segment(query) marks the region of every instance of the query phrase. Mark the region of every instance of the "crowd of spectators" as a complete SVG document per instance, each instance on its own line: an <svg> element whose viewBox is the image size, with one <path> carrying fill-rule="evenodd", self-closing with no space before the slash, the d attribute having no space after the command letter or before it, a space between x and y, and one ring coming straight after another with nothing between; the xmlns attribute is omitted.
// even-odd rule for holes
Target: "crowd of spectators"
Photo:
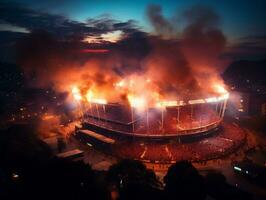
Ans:
<svg viewBox="0 0 266 200"><path fill-rule="evenodd" d="M170 162L180 160L201 161L213 159L226 155L232 152L242 144L245 140L245 134L244 130L240 129L233 125L227 125L218 133L220 134L197 141L190 143L168 142L137 142L139 141L122 142L121 144L117 144L114 148L114 154L117 154L119 157L143 160L151 162Z"/></svg>

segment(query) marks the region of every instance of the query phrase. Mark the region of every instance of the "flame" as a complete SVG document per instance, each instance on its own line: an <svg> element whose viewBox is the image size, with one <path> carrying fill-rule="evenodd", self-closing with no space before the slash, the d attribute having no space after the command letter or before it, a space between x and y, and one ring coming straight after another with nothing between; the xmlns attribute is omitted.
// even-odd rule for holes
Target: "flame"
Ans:
<svg viewBox="0 0 266 200"><path fill-rule="evenodd" d="M87 102L89 102L99 104L107 104L107 100L102 98L94 98L94 94L92 90L88 90L86 94L86 98Z"/></svg>
<svg viewBox="0 0 266 200"><path fill-rule="evenodd" d="M204 100L208 103L217 102L219 100L215 97L209 97L211 98L207 98Z"/></svg>
<svg viewBox="0 0 266 200"><path fill-rule="evenodd" d="M125 81L123 80L120 81L115 84L116 87L120 87L120 88L125 86Z"/></svg>
<svg viewBox="0 0 266 200"><path fill-rule="evenodd" d="M105 88L101 89L92 84L88 90L81 89L77 86L72 87L72 93L75 100L80 101L84 101L90 103L103 104L107 104L108 100L104 97L112 95L125 95L131 107L135 108L140 111L142 111L148 108L157 108L161 109L167 107L172 107L181 106L189 104L195 104L212 103L221 101L225 100L229 98L229 93L222 84L214 83L211 87L213 91L217 95L206 97L208 98L194 99L185 101L181 100L177 101L170 97L173 100L169 100L166 96L162 96L159 92L157 85L148 77L142 76L130 76L113 83L110 88L106 89ZM115 94L112 90L112 87L115 91Z"/></svg>
<svg viewBox="0 0 266 200"><path fill-rule="evenodd" d="M80 87L75 86L73 87L72 88L72 94L75 100L79 101L82 100L86 99L87 102L101 104L107 104L107 100L103 98L97 98L96 99L95 94L92 90L88 90L86 93L85 97L84 99L80 89L78 88Z"/></svg>
<svg viewBox="0 0 266 200"><path fill-rule="evenodd" d="M147 106L147 102L145 98L143 97L141 97L130 95L127 96L129 102L132 108L133 107L134 107L138 109L139 110L144 110Z"/></svg>
<svg viewBox="0 0 266 200"><path fill-rule="evenodd" d="M218 98L217 96L217 101L225 100L229 98L229 92L225 89L226 88L221 85L217 84L215 84L214 87L215 91L220 94Z"/></svg>
<svg viewBox="0 0 266 200"><path fill-rule="evenodd" d="M73 86L72 90L72 94L75 100L79 101L82 100L82 96L80 90L77 86Z"/></svg>
<svg viewBox="0 0 266 200"><path fill-rule="evenodd" d="M86 94L86 99L88 102L92 102L93 97L93 93L92 90L88 90Z"/></svg>
<svg viewBox="0 0 266 200"><path fill-rule="evenodd" d="M43 115L42 118L43 121L49 120L54 118L55 116L51 114L49 115Z"/></svg>
<svg viewBox="0 0 266 200"><path fill-rule="evenodd" d="M221 85L217 84L216 83L213 87L216 92L220 94L224 94L228 93L226 89Z"/></svg>
<svg viewBox="0 0 266 200"><path fill-rule="evenodd" d="M178 102L176 101L160 101L156 103L156 106L157 108L170 107L178 106Z"/></svg>

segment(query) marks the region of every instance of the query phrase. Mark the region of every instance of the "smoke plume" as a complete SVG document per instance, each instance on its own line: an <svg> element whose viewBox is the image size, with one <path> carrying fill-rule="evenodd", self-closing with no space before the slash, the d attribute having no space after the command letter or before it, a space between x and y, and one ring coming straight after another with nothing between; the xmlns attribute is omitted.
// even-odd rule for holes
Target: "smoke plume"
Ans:
<svg viewBox="0 0 266 200"><path fill-rule="evenodd" d="M85 53L81 50L89 46L78 37L68 40L61 40L44 31L32 31L27 38L20 42L17 49L18 54L17 61L22 67L28 78L30 86L39 87L52 87L59 92L70 92L72 86L78 86L82 94L86 95L86 91L91 90L96 93L98 98L104 98L111 102L125 101L126 97L128 93L145 94L144 96L153 96L155 90L162 98L177 99L196 98L213 92L211 87L212 83L217 82L222 83L219 74L223 66L223 62L219 57L226 45L226 39L223 33L219 27L220 23L219 17L209 8L202 6L195 6L185 11L182 15L175 13L174 16L179 15L181 19L185 21L185 28L181 31L177 31L175 22L163 16L162 9L159 5L150 5L147 9L147 16L156 33L152 35L138 31L125 34L121 40L113 44L105 43L97 45L108 50L101 53ZM129 77L134 77L136 81L139 85L132 89L132 82ZM129 86L124 89L121 80L128 80ZM120 80L119 90L115 87ZM148 90L152 90L151 94L147 94Z"/></svg>
<svg viewBox="0 0 266 200"><path fill-rule="evenodd" d="M168 38L170 34L172 39L161 39L155 40L151 53L147 59L147 66L148 70L161 86L163 92L170 90L174 91L183 97L187 93L198 95L202 93L208 92L212 89L207 87L213 82L223 83L219 74L223 71L224 62L218 57L224 50L226 43L226 39L221 29L219 28L220 20L214 11L207 7L201 6L194 6L184 12L180 17L184 21L186 25L183 31L172 33L175 29L176 25L171 23L174 21L168 20L162 16L162 10L160 6L153 5L148 7L147 14L151 24L158 35L162 35L162 38Z"/></svg>

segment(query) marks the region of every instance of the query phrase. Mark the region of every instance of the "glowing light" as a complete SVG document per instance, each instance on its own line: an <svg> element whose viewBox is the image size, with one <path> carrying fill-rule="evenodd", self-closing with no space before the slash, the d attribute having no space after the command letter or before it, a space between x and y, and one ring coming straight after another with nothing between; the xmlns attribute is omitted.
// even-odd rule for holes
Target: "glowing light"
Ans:
<svg viewBox="0 0 266 200"><path fill-rule="evenodd" d="M107 100L103 99L92 99L91 101L92 103L101 104L107 104Z"/></svg>
<svg viewBox="0 0 266 200"><path fill-rule="evenodd" d="M94 98L94 92L93 94L92 90L88 90L86 96L87 101L92 103L101 104L107 104L107 100L106 99L98 98Z"/></svg>
<svg viewBox="0 0 266 200"><path fill-rule="evenodd" d="M178 102L176 101L161 101L156 103L156 107L160 107L158 108L165 107L171 107L178 106Z"/></svg>
<svg viewBox="0 0 266 200"><path fill-rule="evenodd" d="M74 98L74 99L78 101L82 99L82 98L79 88L76 86L75 85L72 89L72 94Z"/></svg>
<svg viewBox="0 0 266 200"><path fill-rule="evenodd" d="M146 99L143 97L137 97L130 95L126 96L128 97L128 101L129 101L131 106L137 108L137 109L141 109L141 110L145 109L146 105Z"/></svg>
<svg viewBox="0 0 266 200"><path fill-rule="evenodd" d="M227 93L218 97L218 101L225 100L229 98L229 93Z"/></svg>
<svg viewBox="0 0 266 200"><path fill-rule="evenodd" d="M125 84L124 80L122 80L120 81L114 85L118 86L116 87L123 87Z"/></svg>
<svg viewBox="0 0 266 200"><path fill-rule="evenodd" d="M101 35L101 39L102 37L104 41L115 42L119 41L122 37L123 33L122 31L118 30L110 32L102 34Z"/></svg>
<svg viewBox="0 0 266 200"><path fill-rule="evenodd" d="M93 92L90 90L88 90L86 94L86 98L88 102L91 102L93 97Z"/></svg>
<svg viewBox="0 0 266 200"><path fill-rule="evenodd" d="M157 84L156 86L156 81L151 80L151 78L146 76L147 75L141 76L135 74L128 77L121 78L115 82L110 81L111 85L111 88L98 88L97 84L91 84L87 86L85 84L82 88L76 86L72 87L72 94L74 99L83 103L90 102L88 103L102 104L106 104L110 101L113 101L113 97L108 98L112 93L112 89L116 90L117 94L126 95L130 106L142 110L149 108L158 108L175 107L182 106L190 104L195 104L214 103L226 100L229 98L229 94L222 84L216 82L211 85L211 94L214 94L214 96L210 95L205 98L187 100L183 101L172 99L173 97L162 92L158 92L161 90ZM84 88L88 88L90 89L84 92ZM167 99L170 98L171 100Z"/></svg>
<svg viewBox="0 0 266 200"><path fill-rule="evenodd" d="M107 49L84 49L80 51L82 52L80 53L106 53L110 51Z"/></svg>
<svg viewBox="0 0 266 200"><path fill-rule="evenodd" d="M196 100L189 100L188 103L191 104L200 104L205 103L205 100L203 99L200 99Z"/></svg>
<svg viewBox="0 0 266 200"><path fill-rule="evenodd" d="M228 93L224 87L218 84L216 84L215 83L214 88L217 93L223 94Z"/></svg>
<svg viewBox="0 0 266 200"><path fill-rule="evenodd" d="M217 102L219 100L215 97L209 97L211 98L207 98L204 100L208 103Z"/></svg>
<svg viewBox="0 0 266 200"><path fill-rule="evenodd" d="M218 97L213 97L205 99L207 103L218 102L229 98L229 95L228 94Z"/></svg>
<svg viewBox="0 0 266 200"><path fill-rule="evenodd" d="M234 166L234 169L238 171L242 171L242 169L236 166Z"/></svg>
<svg viewBox="0 0 266 200"><path fill-rule="evenodd" d="M118 41L122 38L123 32L119 30L115 31L113 31L105 33L100 35L100 37L96 36L88 36L82 40L85 42L92 43L102 43L104 41L112 42L113 43Z"/></svg>
<svg viewBox="0 0 266 200"><path fill-rule="evenodd" d="M52 115L45 115L43 116L42 117L43 122L44 121L52 119L56 116Z"/></svg>

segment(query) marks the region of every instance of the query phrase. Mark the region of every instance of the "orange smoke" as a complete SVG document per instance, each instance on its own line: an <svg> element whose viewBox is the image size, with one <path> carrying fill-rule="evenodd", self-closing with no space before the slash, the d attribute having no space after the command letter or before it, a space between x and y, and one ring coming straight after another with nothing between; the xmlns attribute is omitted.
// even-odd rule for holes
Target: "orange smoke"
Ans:
<svg viewBox="0 0 266 200"><path fill-rule="evenodd" d="M222 84L217 83L211 84L212 92L210 93L206 92L207 96L200 99L190 99L185 101L177 97L176 98L160 95L158 91L160 88L150 79L145 77L145 75L133 75L120 80L114 84L112 90L113 96L126 96L126 99L130 106L135 108L140 111L143 111L149 108L160 108L180 106L187 104L198 104L203 103L216 102L228 99L229 94ZM90 103L103 104L112 103L111 98L97 87L90 88L82 93L80 89L76 86L73 86L72 91L72 95L75 101L82 101L85 103ZM119 103L126 103L125 100L122 102Z"/></svg>
<svg viewBox="0 0 266 200"><path fill-rule="evenodd" d="M149 107L163 107L197 103L203 103L209 101L218 101L222 98L229 98L220 75L222 63L219 57L225 46L226 39L219 27L219 17L211 10L204 7L194 7L185 12L185 28L177 33L176 25L162 15L162 9L157 6L150 6L147 13L151 23L154 27L157 36L141 33L125 34L123 38L110 46L103 44L98 44L99 49L91 49L80 41L65 41L57 40L47 33L32 32L19 47L18 62L23 68L29 79L30 84L36 87L51 87L56 91L70 94L67 100L72 102L74 100L79 102L104 104L114 102L125 104L142 109Z"/></svg>

